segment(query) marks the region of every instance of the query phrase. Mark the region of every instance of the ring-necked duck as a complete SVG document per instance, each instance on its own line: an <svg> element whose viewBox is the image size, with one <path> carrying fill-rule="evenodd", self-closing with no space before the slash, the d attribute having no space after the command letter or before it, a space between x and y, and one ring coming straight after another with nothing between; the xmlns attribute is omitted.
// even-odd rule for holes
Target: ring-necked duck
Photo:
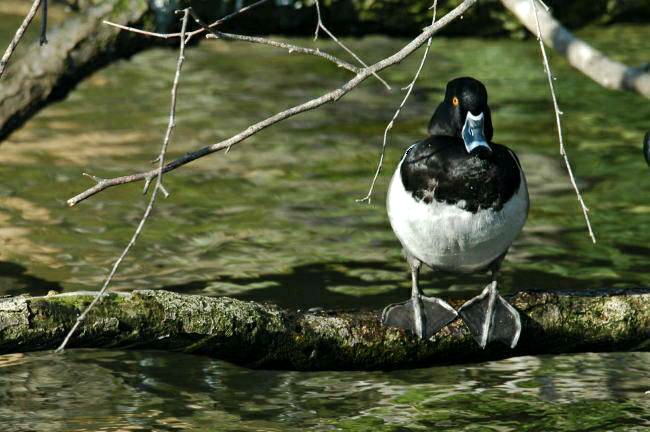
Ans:
<svg viewBox="0 0 650 432"><path fill-rule="evenodd" d="M435 270L462 272L492 271L492 281L481 294L463 305L458 312L481 348L494 339L514 347L519 339L521 324L518 312L498 294L496 278L500 265L510 246L522 229L527 218L529 202L526 180L517 156L507 147L492 142L493 129L486 87L476 79L465 77L452 80L447 85L445 97L433 114L428 127L429 137L409 147L397 167L390 184L387 199L387 209L391 225L403 248L412 273L412 295L408 301L386 307L382 315L382 323L407 329L426 340L457 317L457 312L442 299L423 296L418 287L418 277L421 263Z"/></svg>

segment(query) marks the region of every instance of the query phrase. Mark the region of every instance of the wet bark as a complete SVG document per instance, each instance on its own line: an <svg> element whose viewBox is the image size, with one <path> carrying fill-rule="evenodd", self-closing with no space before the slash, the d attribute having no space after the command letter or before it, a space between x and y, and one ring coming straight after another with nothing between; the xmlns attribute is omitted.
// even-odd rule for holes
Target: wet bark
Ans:
<svg viewBox="0 0 650 432"><path fill-rule="evenodd" d="M153 44L154 40L118 30L102 24L102 20L109 20L120 24L138 26L152 30L159 24L152 9L146 0L104 0L99 6L86 8L83 13L71 15L62 26L48 33L48 44L41 47L34 43L23 58L11 60L9 68L0 85L0 140L4 139L37 112L51 102L62 99L81 81L95 71L114 61L128 57Z"/></svg>
<svg viewBox="0 0 650 432"><path fill-rule="evenodd" d="M456 320L428 341L421 341L403 330L383 327L379 321L380 312L330 312L312 313L282 310L274 306L222 297L218 298L180 294L164 291L143 290L106 296L90 313L71 342L69 347L106 348L151 348L207 355L250 367L307 370L353 369L358 370L391 369L492 360L515 356L592 351L645 350L650 349L650 290L619 292L521 292L508 299L522 314L523 329L519 345L513 350L497 343L482 350L476 345L462 321ZM79 314L92 299L93 293L81 292L38 297L11 297L0 300L0 353L6 353L53 349L61 342ZM462 302L451 302L456 309Z"/></svg>

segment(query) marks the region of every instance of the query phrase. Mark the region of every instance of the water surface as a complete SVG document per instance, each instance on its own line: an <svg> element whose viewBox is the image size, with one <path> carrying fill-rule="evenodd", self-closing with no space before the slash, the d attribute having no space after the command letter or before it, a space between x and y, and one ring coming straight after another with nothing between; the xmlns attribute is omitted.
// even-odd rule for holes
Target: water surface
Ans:
<svg viewBox="0 0 650 432"><path fill-rule="evenodd" d="M135 352L76 350L61 356L43 353L0 356L0 418L5 430L20 431L168 431L191 430L214 431L432 431L644 431L650 426L650 377L648 373L649 353L582 354L567 356L522 357L482 364L389 372L298 372L252 371L198 356L152 352Z"/></svg>
<svg viewBox="0 0 650 432"><path fill-rule="evenodd" d="M289 307L376 308L405 299L410 290L406 267L386 217L384 197L389 177L406 147L425 134L425 126L449 79L466 74L482 79L489 89L497 142L509 145L519 154L528 177L532 201L529 221L502 268L502 290L537 289L631 288L650 285L648 262L650 255L650 174L639 149L644 131L650 127L650 103L637 95L605 90L578 73L551 52L568 151L589 208L599 244L592 246L560 156L546 80L535 41L435 39L419 84L393 130L384 169L371 205L355 202L366 193L376 162L384 128L400 101L421 53L382 74L395 88L390 94L373 78L339 102L302 115L268 129L232 149L180 169L164 177L171 196L160 201L142 236L115 279L114 290L152 288L274 302ZM482 365L384 373L305 373L254 372L203 358L168 354L86 351L60 358L41 354L2 356L0 417L7 430L305 430L641 430L648 425L650 358L645 354L628 353L515 359ZM111 66L87 79L65 100L49 107L0 145L0 295L97 289L141 217L145 204L140 183L111 189L69 210L64 201L92 184L81 172L107 177L149 169L165 132L176 52L159 48ZM341 85L350 75L323 60L240 43L214 42L189 49L179 92L178 125L170 150L171 157L233 135L254 122ZM621 60L635 65L646 61L650 26L620 26L583 31L582 35ZM488 279L483 275L460 277L424 272L423 285L427 294L473 296ZM405 40L371 37L346 42L370 62L384 57L403 46ZM21 18L3 8L0 15L0 45L7 41ZM317 46L344 56L332 44L321 41Z"/></svg>

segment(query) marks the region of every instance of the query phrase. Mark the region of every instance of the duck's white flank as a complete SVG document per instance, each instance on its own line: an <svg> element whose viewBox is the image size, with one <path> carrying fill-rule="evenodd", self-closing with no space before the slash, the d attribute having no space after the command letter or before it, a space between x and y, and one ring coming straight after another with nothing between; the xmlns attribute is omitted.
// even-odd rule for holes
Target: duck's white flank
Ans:
<svg viewBox="0 0 650 432"><path fill-rule="evenodd" d="M529 201L526 179L519 165L521 180L519 189L507 203L498 211L488 209L480 210L474 213L464 210L462 201L454 205L433 201L429 204L414 199L411 193L406 191L403 185L400 172L403 158L393 176L389 187L387 199L387 209L390 222L394 232L407 252L432 268L460 272L470 272L485 268L507 250L523 228L528 213Z"/></svg>

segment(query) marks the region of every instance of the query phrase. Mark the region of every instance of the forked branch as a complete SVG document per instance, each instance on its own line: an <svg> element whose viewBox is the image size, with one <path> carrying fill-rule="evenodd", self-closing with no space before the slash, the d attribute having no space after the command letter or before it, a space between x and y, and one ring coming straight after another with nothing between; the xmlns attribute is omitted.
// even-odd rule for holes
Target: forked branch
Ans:
<svg viewBox="0 0 650 432"><path fill-rule="evenodd" d="M185 47L188 40L185 36L189 14L189 8L182 10L183 14L180 41L179 53L171 94L170 112L168 125L162 145L157 159L159 165L152 177L155 176L156 183L149 200L148 204L142 217L128 244L115 262L104 283L101 289L96 295L93 300L76 319L75 323L67 334L63 341L56 351L62 352L73 335L95 304L101 300L121 263L137 240L154 206L159 191L168 197L168 193L164 187L162 181L164 162L167 149L171 139L172 133L175 127L177 94L181 71L184 61L184 57ZM99 183L106 180L101 180L94 176L85 174ZM147 181L147 185L151 180L151 176Z"/></svg>
<svg viewBox="0 0 650 432"><path fill-rule="evenodd" d="M478 0L464 0L461 4L433 24L427 27L414 39L394 54L370 66L363 68L351 79L342 86L323 95L278 113L252 125L235 135L223 141L209 145L189 153L165 165L162 169L163 174L205 156L231 147L243 141L268 127L299 114L319 107L327 103L338 101L342 97L351 91L373 74L399 63L427 42L429 38L452 21L466 12ZM69 206L73 206L86 199L108 188L119 185L147 179L156 174L157 169L124 176L103 180L85 191L71 198L67 202Z"/></svg>
<svg viewBox="0 0 650 432"><path fill-rule="evenodd" d="M305 54L312 55L324 58L330 61L340 67L348 70L354 73L358 73L361 69L318 49L307 48L291 44L264 38L251 36L234 34L221 32L207 25L197 14L194 10L191 10L191 14L195 21L207 32L206 38L230 40L240 41L260 44L288 50L290 54L295 52Z"/></svg>
<svg viewBox="0 0 650 432"><path fill-rule="evenodd" d="M367 68L368 66L362 59L338 39L323 23L320 8L319 0L315 0L315 6L317 14L317 23L315 32L314 36L314 40L318 39L319 31L321 29L337 44L347 52L364 67ZM384 80L375 72L373 72L373 76L378 80L390 91L391 89L390 85Z"/></svg>

